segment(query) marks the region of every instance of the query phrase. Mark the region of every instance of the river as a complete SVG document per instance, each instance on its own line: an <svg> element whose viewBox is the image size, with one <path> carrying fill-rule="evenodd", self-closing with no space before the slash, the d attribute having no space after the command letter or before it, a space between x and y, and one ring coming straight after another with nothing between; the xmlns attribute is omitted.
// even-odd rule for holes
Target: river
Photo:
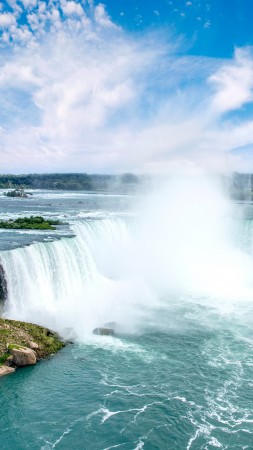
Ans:
<svg viewBox="0 0 253 450"><path fill-rule="evenodd" d="M0 402L1 450L39 449L121 450L148 450L253 449L253 312L252 205L234 205L207 183L190 185L176 184L146 197L130 195L88 192L36 191L27 199L12 199L0 195L0 218L36 215L58 218L64 223L54 232L0 230L0 258L7 284L8 294L3 313L6 317L38 323L53 329L72 342L57 354L40 362L36 366L26 367L0 379ZM116 323L115 337L93 335L93 329L112 321Z"/></svg>

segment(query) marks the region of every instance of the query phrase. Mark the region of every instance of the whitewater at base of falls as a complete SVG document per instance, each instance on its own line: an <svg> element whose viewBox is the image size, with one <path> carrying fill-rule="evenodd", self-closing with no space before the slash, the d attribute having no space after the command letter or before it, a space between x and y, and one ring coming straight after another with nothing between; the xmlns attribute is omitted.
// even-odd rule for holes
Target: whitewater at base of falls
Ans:
<svg viewBox="0 0 253 450"><path fill-rule="evenodd" d="M231 311L238 303L252 302L253 296L253 262L251 250L253 232L251 223L232 219L232 206L211 183L198 180L194 182L173 180L170 185L149 197L141 215L134 218L120 218L90 219L72 224L73 238L65 238L52 242L35 243L25 247L1 252L0 257L8 288L8 297L5 307L5 315L11 318L39 323L55 329L64 336L82 340L95 328L113 321L117 323L122 331L132 332L140 329L152 310L160 305L179 303L185 299L189 302L206 303L219 309L222 313ZM246 234L243 244L239 240Z"/></svg>

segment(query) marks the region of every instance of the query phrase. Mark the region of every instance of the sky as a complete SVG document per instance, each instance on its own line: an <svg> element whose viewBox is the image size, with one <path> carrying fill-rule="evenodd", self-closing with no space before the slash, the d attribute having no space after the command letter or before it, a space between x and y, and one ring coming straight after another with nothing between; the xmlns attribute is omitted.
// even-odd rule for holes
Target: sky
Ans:
<svg viewBox="0 0 253 450"><path fill-rule="evenodd" d="M0 2L0 173L36 173L63 172L161 174L180 172L194 172L202 169L213 172L253 172L253 1L249 0L108 0L101 2L93 0L9 0Z"/></svg>

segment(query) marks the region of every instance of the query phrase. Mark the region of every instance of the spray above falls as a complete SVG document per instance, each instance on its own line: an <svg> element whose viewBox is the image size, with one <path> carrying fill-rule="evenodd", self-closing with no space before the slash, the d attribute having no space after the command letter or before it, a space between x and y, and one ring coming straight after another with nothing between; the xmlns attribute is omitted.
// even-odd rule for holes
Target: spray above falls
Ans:
<svg viewBox="0 0 253 450"><path fill-rule="evenodd" d="M233 219L233 206L225 199L217 185L201 177L173 179L165 186L139 201L138 215L126 219L115 217L74 222L71 227L76 237L51 242L35 243L29 246L1 252L0 258L8 289L8 297L5 304L5 315L11 318L43 324L56 330L66 336L70 335L82 341L94 328L115 320L126 332L139 330L154 307L168 304L173 296L197 298L204 297L218 307L223 304L229 305L239 300L253 299L253 261L250 252L241 249L236 236L241 233L242 222ZM252 227L247 227L247 234L252 235Z"/></svg>

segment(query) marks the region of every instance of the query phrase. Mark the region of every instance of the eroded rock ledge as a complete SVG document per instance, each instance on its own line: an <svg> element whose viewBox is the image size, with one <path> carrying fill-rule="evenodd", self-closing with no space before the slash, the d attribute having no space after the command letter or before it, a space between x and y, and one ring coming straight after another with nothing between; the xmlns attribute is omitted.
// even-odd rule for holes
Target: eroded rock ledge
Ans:
<svg viewBox="0 0 253 450"><path fill-rule="evenodd" d="M57 334L48 329L34 324L0 318L0 376L5 375L14 371L16 367L19 367L34 364L39 360L58 351L66 345L62 342Z"/></svg>

